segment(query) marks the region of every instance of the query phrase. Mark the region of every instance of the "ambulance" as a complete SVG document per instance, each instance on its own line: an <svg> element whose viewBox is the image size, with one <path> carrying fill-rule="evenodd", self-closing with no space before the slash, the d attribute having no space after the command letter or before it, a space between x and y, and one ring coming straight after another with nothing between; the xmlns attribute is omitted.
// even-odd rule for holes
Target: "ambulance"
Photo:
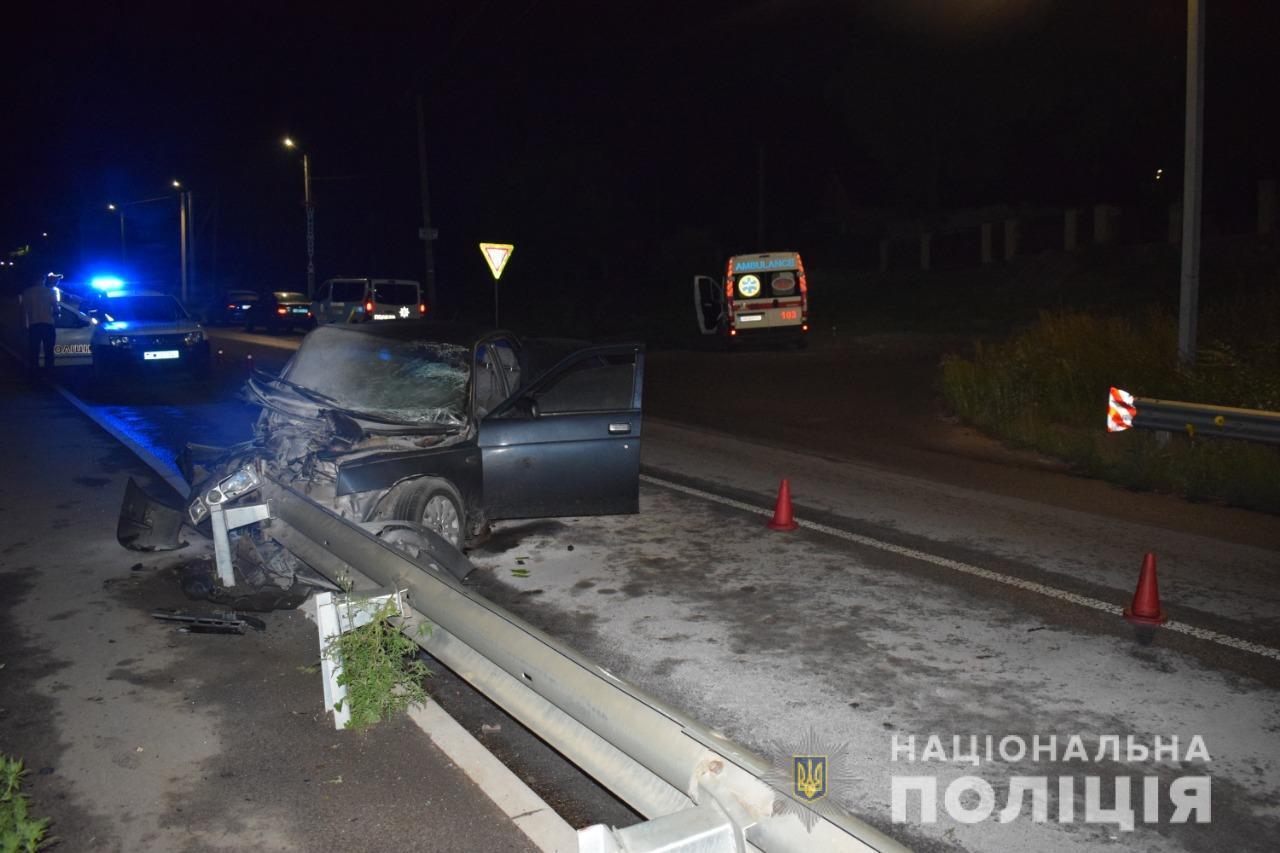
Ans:
<svg viewBox="0 0 1280 853"><path fill-rule="evenodd" d="M803 346L809 329L807 284L801 256L795 252L771 252L734 256L728 260L723 280L718 282L710 276L694 276L695 313L702 335L718 335L729 345L742 341L772 338L791 341Z"/></svg>

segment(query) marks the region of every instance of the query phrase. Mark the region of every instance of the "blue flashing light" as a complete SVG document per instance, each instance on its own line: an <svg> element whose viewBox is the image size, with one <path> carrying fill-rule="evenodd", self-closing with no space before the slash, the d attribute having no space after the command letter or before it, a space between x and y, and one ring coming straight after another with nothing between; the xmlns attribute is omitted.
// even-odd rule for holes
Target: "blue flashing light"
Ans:
<svg viewBox="0 0 1280 853"><path fill-rule="evenodd" d="M99 275L91 278L89 284L93 289L103 291L110 291L122 289L125 285L124 281L117 276L105 275Z"/></svg>

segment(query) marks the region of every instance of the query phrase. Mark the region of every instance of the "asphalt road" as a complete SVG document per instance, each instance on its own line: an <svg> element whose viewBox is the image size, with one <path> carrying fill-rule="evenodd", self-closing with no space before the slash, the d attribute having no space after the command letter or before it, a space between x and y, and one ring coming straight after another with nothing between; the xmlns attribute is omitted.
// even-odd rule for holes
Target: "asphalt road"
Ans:
<svg viewBox="0 0 1280 853"><path fill-rule="evenodd" d="M885 337L827 342L807 352L654 352L647 361L642 510L637 516L508 523L472 555L481 570L472 578L486 594L620 674L762 753L787 757L806 733L833 756L848 747L842 774L831 774L829 795L904 842L926 849L1271 849L1280 820L1280 524L1274 517L1124 490L1072 477L1045 459L1010 453L942 418L931 395L933 366L945 341ZM244 436L253 413L229 397L245 374L246 355L268 369L284 362L297 338L217 333L224 363L209 381L126 388L105 399L79 378L70 383L90 404L166 459L186 440L229 441ZM1135 630L1116 612L1129 601L1144 552L1158 555L1162 598L1177 628ZM955 761L952 736L1057 738L1059 746L1032 759ZM969 824L948 816L941 791L967 774L994 788L996 815ZM1213 810L1208 823L1174 822L1170 788L1184 775L1210 778ZM893 778L930 777L938 787L938 820L924 823L914 799L905 823L893 820ZM767 531L762 517L782 476L790 477L803 529L790 534ZM1048 779L1048 819L1033 820L1030 804L1007 823L996 817L1026 777ZM1176 759L1134 760L1107 752L1109 734L1146 744L1179 737ZM1120 778L1131 779L1136 826L1126 830L1088 807L1111 808ZM1064 755L1072 735L1088 745L1088 762ZM1150 813L1145 778L1155 778L1160 806ZM943 759L923 747L935 734L947 745ZM1087 777L1099 778L1102 797L1084 795ZM1076 802L1074 820L1062 822L1063 800ZM906 738L915 737L917 761L906 761ZM1210 760L1186 749L1199 736ZM1074 796L1059 796L1059 779L1071 780Z"/></svg>

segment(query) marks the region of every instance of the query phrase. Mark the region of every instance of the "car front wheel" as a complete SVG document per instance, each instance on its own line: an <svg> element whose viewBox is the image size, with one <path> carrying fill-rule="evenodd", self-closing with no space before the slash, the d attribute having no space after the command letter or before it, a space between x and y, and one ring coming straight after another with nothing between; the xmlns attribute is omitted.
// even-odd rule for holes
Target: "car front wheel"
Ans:
<svg viewBox="0 0 1280 853"><path fill-rule="evenodd" d="M400 496L395 505L394 514L396 518L417 523L437 533L459 550L463 547L466 528L466 515L461 495L450 482L436 478L427 478L419 485L410 489Z"/></svg>

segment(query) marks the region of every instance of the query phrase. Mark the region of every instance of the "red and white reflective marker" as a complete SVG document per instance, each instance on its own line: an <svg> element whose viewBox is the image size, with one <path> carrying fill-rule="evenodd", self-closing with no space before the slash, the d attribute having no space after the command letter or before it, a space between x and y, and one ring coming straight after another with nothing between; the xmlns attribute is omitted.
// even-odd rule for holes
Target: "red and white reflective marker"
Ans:
<svg viewBox="0 0 1280 853"><path fill-rule="evenodd" d="M1107 431L1112 432L1118 432L1130 429L1133 425L1133 419L1136 414L1136 408L1134 404L1134 397L1126 391L1113 387L1110 390L1107 420Z"/></svg>
<svg viewBox="0 0 1280 853"><path fill-rule="evenodd" d="M499 278L514 249L514 244L482 243L478 244L496 282Z"/></svg>

